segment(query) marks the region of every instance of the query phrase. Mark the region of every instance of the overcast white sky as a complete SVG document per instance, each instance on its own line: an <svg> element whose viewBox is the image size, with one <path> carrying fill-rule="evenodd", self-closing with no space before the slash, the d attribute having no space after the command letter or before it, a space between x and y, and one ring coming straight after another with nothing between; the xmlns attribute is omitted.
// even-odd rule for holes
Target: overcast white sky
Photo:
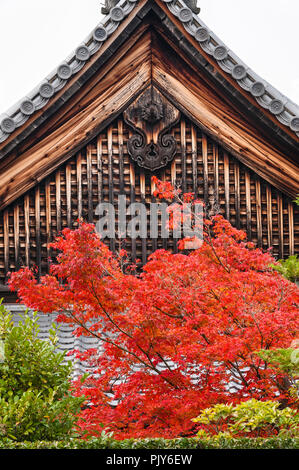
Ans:
<svg viewBox="0 0 299 470"><path fill-rule="evenodd" d="M0 0L0 114L12 106L29 92L70 54L93 29L101 18L100 7L104 0ZM197 0L202 9L200 16L210 29L237 55L258 74L299 105L299 52L298 48L299 0Z"/></svg>

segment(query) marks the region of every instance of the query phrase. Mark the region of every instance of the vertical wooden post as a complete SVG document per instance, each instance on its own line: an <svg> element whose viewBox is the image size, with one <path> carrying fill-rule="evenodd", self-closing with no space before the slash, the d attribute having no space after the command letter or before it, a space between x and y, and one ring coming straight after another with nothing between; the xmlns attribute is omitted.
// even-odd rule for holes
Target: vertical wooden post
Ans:
<svg viewBox="0 0 299 470"><path fill-rule="evenodd" d="M108 143L108 168L109 188L109 203L112 204L114 203L114 199L113 180L113 129L112 124L110 127L109 125L107 136L108 140L107 145ZM115 239L110 239L110 247L111 251L115 251Z"/></svg>
<svg viewBox="0 0 299 470"><path fill-rule="evenodd" d="M135 170L133 165L130 161L130 202L133 203L135 202ZM131 238L132 248L132 258L133 264L136 260L136 240L135 238Z"/></svg>
<svg viewBox="0 0 299 470"><path fill-rule="evenodd" d="M27 193L24 198L24 210L25 230L25 258L26 266L30 266L30 205L29 194Z"/></svg>
<svg viewBox="0 0 299 470"><path fill-rule="evenodd" d="M197 134L195 126L192 123L191 128L191 136L192 156L192 175L193 187L193 191L196 199L198 195L198 182L197 161Z"/></svg>
<svg viewBox="0 0 299 470"><path fill-rule="evenodd" d="M67 163L66 166L66 191L67 211L67 225L70 229L72 226L72 219L71 215L72 213L71 196L72 198L71 189L71 167L70 163Z"/></svg>
<svg viewBox="0 0 299 470"><path fill-rule="evenodd" d="M80 151L77 155L76 162L76 168L77 188L77 199L78 219L81 220L82 218L82 156Z"/></svg>
<svg viewBox="0 0 299 470"><path fill-rule="evenodd" d="M118 122L118 139L119 167L119 182L120 194L124 194L124 164L123 135L123 123L121 119L119 119Z"/></svg>
<svg viewBox="0 0 299 470"><path fill-rule="evenodd" d="M56 208L57 228L57 233L61 232L62 227L61 218L61 174L60 169L56 171L55 177L56 197Z"/></svg>
<svg viewBox="0 0 299 470"><path fill-rule="evenodd" d="M145 196L145 174L143 169L140 169L140 187L141 199L141 203L145 205L146 201ZM146 238L142 238L141 240L142 248L142 263L145 264L146 262L147 257Z"/></svg>
<svg viewBox="0 0 299 470"><path fill-rule="evenodd" d="M182 174L182 191L184 194L187 190L186 179L186 124L184 119L182 117L181 122L181 154Z"/></svg>
<svg viewBox="0 0 299 470"><path fill-rule="evenodd" d="M171 183L174 187L176 184L176 163L175 159L174 159L171 164Z"/></svg>
<svg viewBox="0 0 299 470"><path fill-rule="evenodd" d="M257 224L257 233L258 247L262 247L262 218L261 197L261 188L260 181L259 177L256 177L255 183L256 191L256 204Z"/></svg>
<svg viewBox="0 0 299 470"><path fill-rule="evenodd" d="M246 229L249 241L252 237L251 219L252 217L251 204L251 187L250 174L248 170L246 170L245 173L245 184L246 204Z"/></svg>
<svg viewBox="0 0 299 470"><path fill-rule="evenodd" d="M214 187L215 203L218 208L219 205L219 155L218 146L217 144L213 144L213 150L214 170Z"/></svg>
<svg viewBox="0 0 299 470"><path fill-rule="evenodd" d="M101 136L98 136L97 141L97 158L98 178L98 203L102 202L103 194L103 177L102 158L102 141Z"/></svg>
<svg viewBox="0 0 299 470"><path fill-rule="evenodd" d="M204 192L204 200L206 207L206 209L209 201L208 194L208 144L207 137L204 133L202 136L202 145L203 165L203 172Z"/></svg>
<svg viewBox="0 0 299 470"><path fill-rule="evenodd" d="M164 168L162 169L160 169L160 177L161 181L166 182L166 173ZM168 243L166 238L162 238L162 248L165 250L169 249L168 248ZM162 232L163 228L162 225L163 221L161 217L161 234L162 236ZM182 187L183 189L185 182L184 184L182 179ZM160 201L163 202L163 201L164 200Z"/></svg>
<svg viewBox="0 0 299 470"><path fill-rule="evenodd" d="M15 202L14 209L14 238L15 258L15 268L18 270L20 267L20 259L19 261L20 253L20 240L19 221L19 204Z"/></svg>
<svg viewBox="0 0 299 470"><path fill-rule="evenodd" d="M36 242L36 262L38 270L38 281L40 280L41 272L41 244L40 223L40 187L38 184L35 189L35 220Z"/></svg>
<svg viewBox="0 0 299 470"><path fill-rule="evenodd" d="M229 203L230 205L229 195L230 191L229 182L229 158L226 152L224 152L224 176L225 196L225 216L227 220L230 220L230 208Z"/></svg>
<svg viewBox="0 0 299 470"><path fill-rule="evenodd" d="M153 182L151 180L151 202L154 203L156 202L154 197L153 194L155 190L155 186ZM152 238L152 250L153 252L157 250L157 238ZM174 243L176 246L176 243L174 239Z"/></svg>
<svg viewBox="0 0 299 470"><path fill-rule="evenodd" d="M9 222L9 214L8 209L5 209L3 214L4 232L4 263L5 273L6 275L9 270Z"/></svg>
<svg viewBox="0 0 299 470"><path fill-rule="evenodd" d="M272 211L272 195L271 188L269 184L267 184L266 189L267 209L267 227L268 243L268 247L272 247L273 241L273 231L272 226L273 228Z"/></svg>
<svg viewBox="0 0 299 470"><path fill-rule="evenodd" d="M235 161L234 164L234 168L235 188L235 202L236 220L236 226L239 230L240 228L240 171L239 162Z"/></svg>
<svg viewBox="0 0 299 470"><path fill-rule="evenodd" d="M45 184L46 207L46 229L47 249L47 254L48 270L50 265L51 250L49 246L49 245L51 241L51 206L50 181L47 177Z"/></svg>
<svg viewBox="0 0 299 470"><path fill-rule="evenodd" d="M277 191L277 197L278 217L278 222L279 242L279 257L282 258L284 257L284 243L283 224L283 204L282 197L281 193Z"/></svg>
<svg viewBox="0 0 299 470"><path fill-rule="evenodd" d="M174 159L171 164L171 183L173 186L174 188L176 185L176 163L175 159ZM173 252L177 254L178 250L177 244L178 242L178 238L174 237L173 238ZM157 248L157 239L154 239L153 242L153 252L154 250L154 245L156 250ZM154 202L153 200L152 202Z"/></svg>
<svg viewBox="0 0 299 470"><path fill-rule="evenodd" d="M86 156L87 160L87 177L88 197L88 222L91 223L93 222L93 208L92 187L92 149L91 145L87 145L87 152ZM109 178L110 180L110 176L109 174Z"/></svg>
<svg viewBox="0 0 299 470"><path fill-rule="evenodd" d="M289 254L290 256L295 254L294 241L294 221L293 204L290 200L288 203L288 213L289 233Z"/></svg>

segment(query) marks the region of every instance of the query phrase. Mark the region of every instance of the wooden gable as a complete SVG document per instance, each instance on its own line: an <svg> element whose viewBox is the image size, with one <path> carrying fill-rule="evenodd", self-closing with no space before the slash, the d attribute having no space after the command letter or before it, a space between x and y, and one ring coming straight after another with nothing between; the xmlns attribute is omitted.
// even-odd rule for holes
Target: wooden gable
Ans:
<svg viewBox="0 0 299 470"><path fill-rule="evenodd" d="M133 162L128 154L127 143L132 132L121 116L104 129L88 144L83 147L54 171L2 211L0 222L0 279L4 282L6 272L19 268L23 265L37 266L40 274L46 274L48 267L48 261L53 255L47 244L65 227L78 227L78 218L97 223L96 207L99 202L110 202L117 205L117 196L124 193L128 202L145 202L149 211L149 203L155 200L151 183L152 172L141 168ZM299 251L299 209L290 199L229 153L191 121L183 115L171 132L177 143L178 149L174 160L164 168L154 172L161 179L178 183L185 192L194 192L203 200L211 211L219 210L234 226L247 231L249 238L262 248L266 249L272 245L275 257L285 257ZM176 251L176 239L148 239L127 240L123 245L131 254L134 261L138 258L141 263L145 262L149 254L159 247ZM111 249L118 248L118 239L107 241Z"/></svg>
<svg viewBox="0 0 299 470"><path fill-rule="evenodd" d="M145 201L148 205L153 199L150 179L153 173L163 179L179 183L184 191L193 191L205 201L210 211L218 210L235 226L247 231L249 238L265 249L271 246L276 257L285 257L299 251L299 224L298 209L292 201L299 190L298 167L298 138L294 128L294 116L288 126L276 119L276 115L258 104L255 98L223 71L217 60L209 55L193 35L187 32L185 26L162 0L149 1L141 0L130 11L118 28L77 74L39 111L35 113L0 144L0 282L4 283L7 272L23 265L37 266L39 274L47 273L49 256L53 255L47 245L64 226L76 227L78 217L96 223L95 206L103 201L116 203L117 194L125 194L128 201ZM124 118L127 108L151 87L158 91L180 114L180 121L172 125L170 131L177 144L175 157L164 167L153 172L136 164L129 154L127 145L133 131ZM131 252L133 260L139 258L143 264L151 252L158 248L176 249L176 240L150 239L128 240L126 248ZM117 240L110 240L112 250L117 246Z"/></svg>

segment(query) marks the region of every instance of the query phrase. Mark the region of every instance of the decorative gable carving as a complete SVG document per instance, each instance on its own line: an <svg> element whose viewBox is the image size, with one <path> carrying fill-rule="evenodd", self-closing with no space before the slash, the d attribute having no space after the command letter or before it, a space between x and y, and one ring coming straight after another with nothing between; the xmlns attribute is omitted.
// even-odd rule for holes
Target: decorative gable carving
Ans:
<svg viewBox="0 0 299 470"><path fill-rule="evenodd" d="M155 87L149 87L138 99L134 101L124 113L124 119L133 131L133 136L129 139L127 144L128 152L132 159L141 167L153 171L166 166L174 157L177 149L177 144L173 136L169 133L171 129L178 121L180 117L180 113Z"/></svg>

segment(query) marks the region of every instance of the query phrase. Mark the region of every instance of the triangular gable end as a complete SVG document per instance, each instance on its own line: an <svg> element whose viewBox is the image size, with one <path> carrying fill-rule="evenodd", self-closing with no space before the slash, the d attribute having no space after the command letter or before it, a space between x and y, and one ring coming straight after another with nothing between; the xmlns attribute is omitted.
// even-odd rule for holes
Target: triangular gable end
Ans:
<svg viewBox="0 0 299 470"><path fill-rule="evenodd" d="M115 105L111 107L111 102L102 103L96 118L87 110L80 120L85 122L94 120L96 125L88 125L81 138L87 139L97 125L98 129L126 105L133 96L127 96L122 100L117 94L123 82L112 82L115 57L121 52L125 57L133 39L138 36L138 30L154 27L171 40L178 50L193 66L193 81L196 76L196 69L202 73L209 82L209 86L222 95L221 99L238 108L243 114L243 136L240 127L233 129L233 119L228 119L228 113L213 123L209 117L217 117L217 108L203 108L198 101L200 90L193 90L188 98L175 85L176 73L163 83L157 67L152 69L150 78L136 73L141 45L137 42L135 56L127 57L127 63L131 60L131 72L125 79L132 79L131 89L133 94L141 91L147 80L153 81L167 92L174 101L216 138L221 140L224 145L279 189L293 197L299 190L297 174L298 150L297 121L298 107L260 80L233 55L183 2L171 2L159 0L143 0L136 2L126 0L111 9L109 14L67 61L58 67L55 74L46 81L25 100L1 120L0 149L2 180L0 188L0 208L7 203L4 193L10 192L10 203L13 196L8 180L15 183L20 155L35 151L37 139L41 158L46 159L60 146L61 155L76 147L77 138L64 145L53 137L53 146L46 145L51 138L51 130L48 126L52 116L63 115L64 111L72 106L72 101L77 103L77 109L82 109L76 97L83 96L82 89L87 88L97 74L102 74L106 81L106 92L115 93ZM192 78L190 74L181 84L189 93ZM254 125L247 129L246 115ZM257 129L261 137L260 143L256 138ZM274 177L275 167L281 174ZM44 149L41 140L46 133ZM258 145L260 156L254 154ZM31 177L38 179L32 172ZM98 93L104 94L101 88Z"/></svg>

